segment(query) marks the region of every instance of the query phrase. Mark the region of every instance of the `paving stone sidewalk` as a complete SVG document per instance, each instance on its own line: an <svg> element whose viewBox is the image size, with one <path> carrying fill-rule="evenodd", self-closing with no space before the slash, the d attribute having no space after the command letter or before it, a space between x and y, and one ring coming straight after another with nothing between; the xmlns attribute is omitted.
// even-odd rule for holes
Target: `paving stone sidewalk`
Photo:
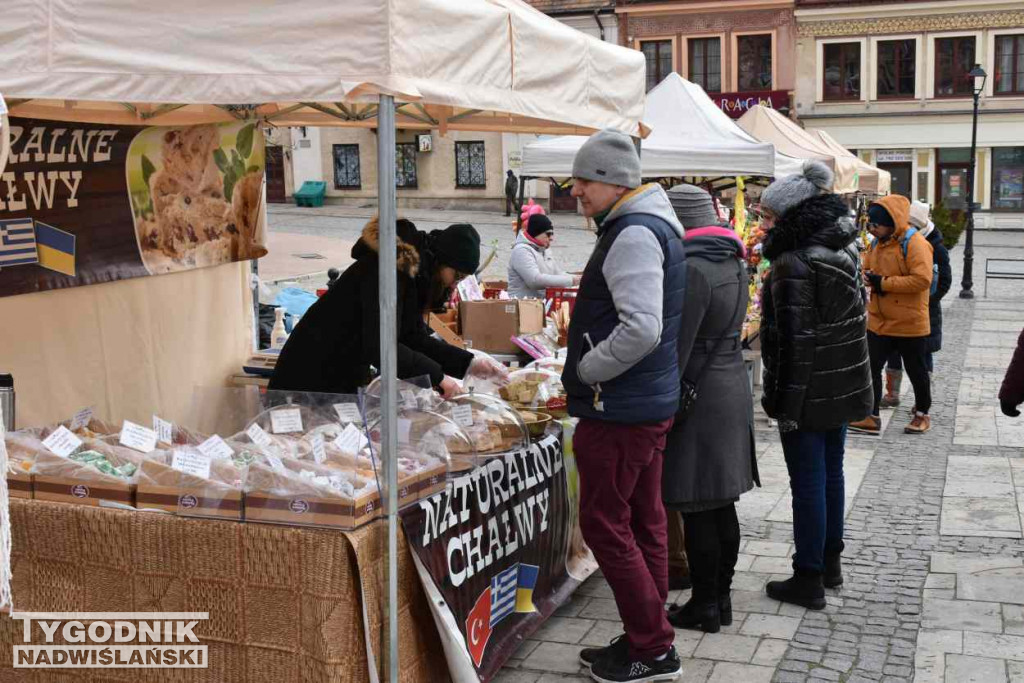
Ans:
<svg viewBox="0 0 1024 683"><path fill-rule="evenodd" d="M888 413L882 437L850 436L847 443L847 496L845 586L829 593L826 611L812 612L771 601L762 592L766 581L790 574L792 533L788 481L777 436L758 418L758 452L764 487L745 495L738 506L744 539L733 594L735 622L718 634L676 630L676 646L684 663L681 681L703 683L836 681L1024 683L1024 442L1024 421L1014 422L999 415L995 395L1024 319L1024 295L1002 283L989 287L989 299L958 300L960 249L953 252L955 285L945 303L944 350L936 356L931 431L922 437L903 434L913 394L904 386L904 406ZM569 604L521 646L496 681L507 683L590 680L576 658L582 647L604 645L622 630L608 584L598 574L583 584ZM975 272L983 272L985 254L1024 257L1024 238L1014 235L992 237L977 250ZM670 600L686 601L686 592L670 594Z"/></svg>

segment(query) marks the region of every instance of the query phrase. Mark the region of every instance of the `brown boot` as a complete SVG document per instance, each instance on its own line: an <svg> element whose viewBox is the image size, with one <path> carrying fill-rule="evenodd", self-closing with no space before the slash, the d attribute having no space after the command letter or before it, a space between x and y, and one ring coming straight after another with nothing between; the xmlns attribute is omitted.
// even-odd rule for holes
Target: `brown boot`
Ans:
<svg viewBox="0 0 1024 683"><path fill-rule="evenodd" d="M885 381L886 385L886 390L885 394L881 400L880 405L883 408L891 408L900 406L900 394L903 374L903 370L892 370L886 369Z"/></svg>
<svg viewBox="0 0 1024 683"><path fill-rule="evenodd" d="M869 416L864 419L856 422L850 423L848 426L849 430L861 433L876 435L880 434L881 424L880 417L876 416Z"/></svg>
<svg viewBox="0 0 1024 683"><path fill-rule="evenodd" d="M911 421L904 431L908 434L923 434L930 430L930 416L927 414L919 412L915 410Z"/></svg>

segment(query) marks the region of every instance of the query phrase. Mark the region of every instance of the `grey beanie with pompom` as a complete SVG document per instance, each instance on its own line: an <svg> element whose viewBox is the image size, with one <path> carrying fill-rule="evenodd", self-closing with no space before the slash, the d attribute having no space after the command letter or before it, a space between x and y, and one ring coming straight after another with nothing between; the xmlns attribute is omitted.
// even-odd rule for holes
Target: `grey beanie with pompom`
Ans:
<svg viewBox="0 0 1024 683"><path fill-rule="evenodd" d="M800 173L784 177L770 184L761 195L760 203L763 210L767 210L779 218L790 209L813 197L829 192L832 186L834 177L833 172L822 162L814 160L809 160L804 162Z"/></svg>

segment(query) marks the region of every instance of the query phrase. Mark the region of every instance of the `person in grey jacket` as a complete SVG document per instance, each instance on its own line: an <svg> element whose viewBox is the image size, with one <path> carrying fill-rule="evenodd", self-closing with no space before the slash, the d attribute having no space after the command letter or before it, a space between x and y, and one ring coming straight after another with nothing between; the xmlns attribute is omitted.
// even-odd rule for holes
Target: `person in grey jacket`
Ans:
<svg viewBox="0 0 1024 683"><path fill-rule="evenodd" d="M669 561L684 555L689 559L689 573L693 591L686 605L670 609L669 620L675 627L700 629L712 633L732 623L730 590L739 551L740 529L734 503L758 481L754 444L753 401L741 349L741 328L746 315L749 292L744 245L734 231L719 226L710 194L692 185L679 185L667 192L677 215L686 230L687 284L679 342L679 357L683 384L695 386L696 401L687 413L677 415L667 440L661 490L669 521Z"/></svg>
<svg viewBox="0 0 1024 683"><path fill-rule="evenodd" d="M672 680L682 671L674 644L675 634L664 609L668 594L666 519L660 492L664 444L679 402L678 340L686 280L683 231L662 188L658 184L641 185L640 159L629 135L606 129L589 137L574 158L572 195L580 199L584 214L598 223L598 241L584 269L568 334L568 349L563 376L570 415L579 418L573 440L580 481L580 528L613 593L626 632L605 648L585 648L578 654L596 682Z"/></svg>
<svg viewBox="0 0 1024 683"><path fill-rule="evenodd" d="M511 252L508 273L508 293L513 298L544 298L546 289L571 287L579 283L579 277L567 274L559 268L549 252L554 235L554 228L549 218L545 214L538 213L530 216L517 237Z"/></svg>

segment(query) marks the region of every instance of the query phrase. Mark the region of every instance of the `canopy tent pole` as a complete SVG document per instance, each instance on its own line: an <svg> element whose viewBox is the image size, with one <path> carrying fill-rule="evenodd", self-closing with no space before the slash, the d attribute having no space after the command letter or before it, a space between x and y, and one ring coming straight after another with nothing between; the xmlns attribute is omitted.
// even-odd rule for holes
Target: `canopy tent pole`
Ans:
<svg viewBox="0 0 1024 683"><path fill-rule="evenodd" d="M396 311L397 286L396 253L397 244L396 231L395 110L393 96L379 95L377 139L379 220L379 275L381 387L381 462L385 474L384 491L385 511L387 519L387 556L386 567L388 680L397 683L399 675L398 608L398 561L397 408L397 334Z"/></svg>

